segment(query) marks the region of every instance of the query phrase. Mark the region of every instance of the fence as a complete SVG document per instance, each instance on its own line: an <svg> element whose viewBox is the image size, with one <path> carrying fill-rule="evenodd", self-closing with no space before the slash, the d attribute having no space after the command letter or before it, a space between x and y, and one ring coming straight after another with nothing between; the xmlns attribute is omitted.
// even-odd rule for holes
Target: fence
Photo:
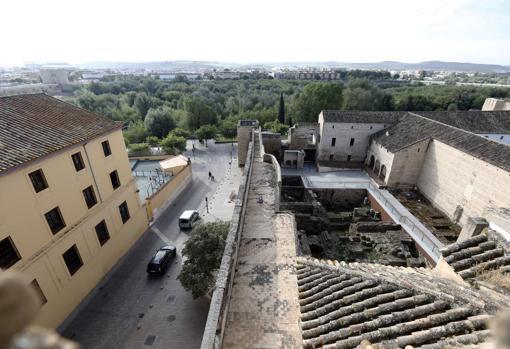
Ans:
<svg viewBox="0 0 510 349"><path fill-rule="evenodd" d="M216 349L221 348L230 299L237 260L240 238L243 226L249 187L252 173L255 150L255 135L252 129L252 142L249 144L244 171L238 191L238 196L231 221L230 226L220 267L218 272L214 289L211 300L210 307L205 327L201 345L201 349Z"/></svg>
<svg viewBox="0 0 510 349"><path fill-rule="evenodd" d="M369 183L367 188L369 192L379 203L396 223L400 223L401 225L413 239L435 263L437 263L441 255L440 251L444 246L434 235L415 218L410 218L402 212L408 212L406 208L398 202L398 204L394 204L387 199L380 189L371 183Z"/></svg>
<svg viewBox="0 0 510 349"><path fill-rule="evenodd" d="M132 171L133 177L140 178L147 178L147 182L145 186L146 188L146 197L150 196L157 192L161 187L171 180L172 176L168 173L161 171Z"/></svg>

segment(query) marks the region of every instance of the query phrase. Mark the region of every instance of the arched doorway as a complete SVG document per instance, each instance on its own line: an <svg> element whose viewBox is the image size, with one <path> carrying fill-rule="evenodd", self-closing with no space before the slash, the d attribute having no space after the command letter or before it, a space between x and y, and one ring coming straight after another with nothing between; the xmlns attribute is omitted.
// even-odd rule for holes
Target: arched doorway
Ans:
<svg viewBox="0 0 510 349"><path fill-rule="evenodd" d="M375 164L373 170L373 171L376 176L379 175L380 169L380 164L379 160L375 160Z"/></svg>
<svg viewBox="0 0 510 349"><path fill-rule="evenodd" d="M379 173L379 178L383 180L384 182L386 175L386 167L387 166L383 165L381 167L380 175Z"/></svg>

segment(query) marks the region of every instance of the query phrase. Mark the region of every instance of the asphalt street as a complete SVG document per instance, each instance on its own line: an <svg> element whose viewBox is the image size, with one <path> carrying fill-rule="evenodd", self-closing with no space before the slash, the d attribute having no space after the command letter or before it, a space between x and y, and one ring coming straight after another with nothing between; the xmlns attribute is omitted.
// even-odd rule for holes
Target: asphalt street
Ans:
<svg viewBox="0 0 510 349"><path fill-rule="evenodd" d="M181 251L185 242L188 238L189 232L181 231L178 226L178 218L184 209L205 209L205 196L212 196L218 183L222 181L231 158L231 150L236 155L238 149L230 144L209 144L208 149L197 143L194 160L191 150L187 150L185 155L190 157L192 161L193 181L152 225L108 274L79 308L63 326L62 335L78 342L84 349L115 348L199 348L207 315L209 304L208 298L193 300L190 294L184 290L176 278L182 265ZM146 273L146 265L157 249L169 242L177 246L178 255L165 276L158 278L149 278ZM207 179L210 170L215 178L214 182ZM190 141L187 149L191 149Z"/></svg>

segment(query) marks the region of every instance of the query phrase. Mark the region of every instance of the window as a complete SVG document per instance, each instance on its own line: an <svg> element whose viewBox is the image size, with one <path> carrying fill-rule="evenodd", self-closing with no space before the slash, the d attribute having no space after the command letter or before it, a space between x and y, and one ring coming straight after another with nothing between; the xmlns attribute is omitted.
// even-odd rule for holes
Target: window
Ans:
<svg viewBox="0 0 510 349"><path fill-rule="evenodd" d="M34 189L37 193L49 187L47 183L43 172L42 169L40 169L33 172L29 173L29 176L33 185Z"/></svg>
<svg viewBox="0 0 510 349"><path fill-rule="evenodd" d="M85 168L85 167L82 156L81 157L81 152L79 152L72 155L72 160L74 165L77 172L80 171Z"/></svg>
<svg viewBox="0 0 510 349"><path fill-rule="evenodd" d="M347 155L347 161L351 161L351 155Z"/></svg>
<svg viewBox="0 0 510 349"><path fill-rule="evenodd" d="M130 218L130 216L128 208L126 201L125 201L119 206L119 210L121 217L123 223L127 222Z"/></svg>
<svg viewBox="0 0 510 349"><path fill-rule="evenodd" d="M332 138L331 142L331 146L334 147L336 143L336 138Z"/></svg>
<svg viewBox="0 0 510 349"><path fill-rule="evenodd" d="M89 209L94 206L97 202L96 196L95 195L94 190L92 186L90 186L83 190L83 193L87 206Z"/></svg>
<svg viewBox="0 0 510 349"><path fill-rule="evenodd" d="M35 291L39 297L41 303L40 304L41 306L47 303L47 299L44 294L36 278L30 283L30 285Z"/></svg>
<svg viewBox="0 0 510 349"><path fill-rule="evenodd" d="M55 208L45 214L45 217L51 230L53 234L55 234L66 226L62 216L59 208L55 206Z"/></svg>
<svg viewBox="0 0 510 349"><path fill-rule="evenodd" d="M100 223L95 226L95 229L98 240L101 246L103 246L110 238L110 236L104 219Z"/></svg>
<svg viewBox="0 0 510 349"><path fill-rule="evenodd" d="M110 147L109 142L108 140L102 142L102 146L105 158L106 156L107 158L110 154L111 156L111 151Z"/></svg>
<svg viewBox="0 0 510 349"><path fill-rule="evenodd" d="M334 159L334 155L332 154L330 154L329 159L331 161L335 160Z"/></svg>
<svg viewBox="0 0 510 349"><path fill-rule="evenodd" d="M350 146L352 147L354 144L355 139L353 138L351 138L350 141Z"/></svg>
<svg viewBox="0 0 510 349"><path fill-rule="evenodd" d="M66 251L63 255L63 258L70 274L73 275L80 269L83 264L83 263L76 245L74 245Z"/></svg>
<svg viewBox="0 0 510 349"><path fill-rule="evenodd" d="M7 237L0 241L0 268L6 269L18 262L21 258L17 251L15 246L11 238Z"/></svg>
<svg viewBox="0 0 510 349"><path fill-rule="evenodd" d="M418 147L417 152L420 152L420 148L419 149Z"/></svg>
<svg viewBox="0 0 510 349"><path fill-rule="evenodd" d="M115 190L116 189L119 187L120 187L120 182L117 171L116 170L110 173L110 177L113 189Z"/></svg>

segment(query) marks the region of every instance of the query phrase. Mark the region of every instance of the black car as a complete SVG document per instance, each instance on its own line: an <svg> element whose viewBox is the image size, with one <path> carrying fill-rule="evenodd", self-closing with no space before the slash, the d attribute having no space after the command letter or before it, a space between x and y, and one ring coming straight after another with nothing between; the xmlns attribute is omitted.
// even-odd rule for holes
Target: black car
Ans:
<svg viewBox="0 0 510 349"><path fill-rule="evenodd" d="M171 260L176 256L176 247L171 245L167 245L160 248L156 253L151 259L147 267L147 274L157 274L161 275L165 274L167 270Z"/></svg>

